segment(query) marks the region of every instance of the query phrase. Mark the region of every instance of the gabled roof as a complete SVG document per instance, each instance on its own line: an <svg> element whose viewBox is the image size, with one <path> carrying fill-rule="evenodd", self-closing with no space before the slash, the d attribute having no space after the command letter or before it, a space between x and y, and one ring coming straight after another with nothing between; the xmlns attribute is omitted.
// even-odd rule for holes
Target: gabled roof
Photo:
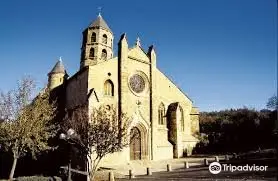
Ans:
<svg viewBox="0 0 278 181"><path fill-rule="evenodd" d="M97 19L89 25L90 28L95 27L97 28L101 27L108 30L108 31L113 32L111 30L105 21L102 17L101 15L98 15Z"/></svg>
<svg viewBox="0 0 278 181"><path fill-rule="evenodd" d="M50 70L49 74L62 73L66 73L64 66L61 60L59 60L55 65L51 71Z"/></svg>
<svg viewBox="0 0 278 181"><path fill-rule="evenodd" d="M132 59L147 63L151 62L150 61L149 57L148 56L144 50L141 46L136 45L134 46L133 47L128 49L129 50L128 53L128 57Z"/></svg>

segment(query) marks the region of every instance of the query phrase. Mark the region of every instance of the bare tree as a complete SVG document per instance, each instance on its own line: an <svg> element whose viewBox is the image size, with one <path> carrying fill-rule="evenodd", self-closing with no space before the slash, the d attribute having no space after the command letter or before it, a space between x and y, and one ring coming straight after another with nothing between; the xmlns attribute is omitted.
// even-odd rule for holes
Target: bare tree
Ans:
<svg viewBox="0 0 278 181"><path fill-rule="evenodd" d="M71 114L71 116L66 116L67 119L65 123L67 124L67 129L71 128L76 131L76 139L70 141L75 141L83 150L84 156L87 156L89 162L91 166L89 173L90 179L93 180L95 176L100 162L106 155L120 151L129 144L130 137L128 134L128 128L130 127L130 123L128 118L125 114L121 113L119 114L116 109L112 106L101 106L98 108L93 109L92 114L89 116L86 108L79 108L74 111L76 113L68 113L68 115Z"/></svg>
<svg viewBox="0 0 278 181"><path fill-rule="evenodd" d="M268 106L266 107L270 109L277 110L278 108L278 102L277 95L273 95L273 96L269 98L266 106Z"/></svg>
<svg viewBox="0 0 278 181"><path fill-rule="evenodd" d="M31 153L34 159L36 155L42 151L48 150L52 148L48 144L48 139L52 137L56 134L56 128L51 121L54 115L55 109L54 103L50 104L49 101L49 93L46 91L40 94L33 100L34 88L35 88L34 81L29 77L24 77L18 84L17 88L13 90L6 93L1 92L0 97L0 118L3 120L0 124L0 141L1 147L7 151L12 153L13 157L13 164L10 172L9 179L12 180L13 178L17 162L18 159L22 157L27 153Z"/></svg>

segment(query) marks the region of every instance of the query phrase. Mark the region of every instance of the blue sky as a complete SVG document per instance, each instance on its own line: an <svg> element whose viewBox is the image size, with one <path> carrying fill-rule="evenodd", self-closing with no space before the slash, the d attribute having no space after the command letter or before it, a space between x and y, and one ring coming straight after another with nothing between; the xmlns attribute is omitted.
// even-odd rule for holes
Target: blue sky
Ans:
<svg viewBox="0 0 278 181"><path fill-rule="evenodd" d="M146 49L149 45L154 44L157 52L157 62L159 69L174 81L193 100L195 105L199 107L201 111L207 111L241 107L245 106L258 109L264 108L268 98L272 96L277 91L277 11L276 0L194 0L166 1L152 0L130 1L124 0L112 1L88 0L84 1L54 0L43 1L33 0L10 0L0 2L0 89L5 91L14 88L18 79L25 75L30 75L34 77L40 87L47 83L47 74L56 62L59 56L63 56L63 61L71 76L78 70L79 66L82 32L97 16L99 6L103 7L102 15L112 30L115 36L114 47L116 47L120 36L123 32L127 33L129 44L133 45L137 37L140 37L142 46Z"/></svg>

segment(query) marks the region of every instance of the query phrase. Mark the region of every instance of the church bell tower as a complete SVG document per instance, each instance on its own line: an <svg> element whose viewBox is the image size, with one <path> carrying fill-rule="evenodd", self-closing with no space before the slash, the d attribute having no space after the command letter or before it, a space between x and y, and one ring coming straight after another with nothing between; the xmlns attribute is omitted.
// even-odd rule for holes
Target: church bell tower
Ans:
<svg viewBox="0 0 278 181"><path fill-rule="evenodd" d="M95 65L101 62L106 61L112 58L113 56L113 41L114 37L112 32L111 30L100 14L99 14L94 22L90 24L88 28L86 28L83 32L83 38L81 50L81 54L80 69L87 66Z"/></svg>

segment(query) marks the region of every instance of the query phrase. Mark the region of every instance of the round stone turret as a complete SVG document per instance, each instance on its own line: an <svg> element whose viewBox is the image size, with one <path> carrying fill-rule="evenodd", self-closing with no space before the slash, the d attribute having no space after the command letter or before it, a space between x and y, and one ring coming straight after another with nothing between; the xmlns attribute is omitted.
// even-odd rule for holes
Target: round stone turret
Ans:
<svg viewBox="0 0 278 181"><path fill-rule="evenodd" d="M61 59L61 57L58 62L57 62L53 68L48 74L48 88L51 90L63 84L65 80L66 80L68 76L65 69Z"/></svg>

